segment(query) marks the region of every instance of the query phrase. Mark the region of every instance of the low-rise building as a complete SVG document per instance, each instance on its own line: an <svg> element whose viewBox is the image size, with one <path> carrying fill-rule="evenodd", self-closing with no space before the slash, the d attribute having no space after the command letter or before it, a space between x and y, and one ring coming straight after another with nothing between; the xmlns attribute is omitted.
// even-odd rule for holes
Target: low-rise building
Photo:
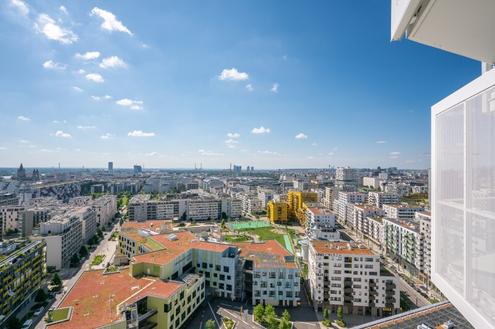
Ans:
<svg viewBox="0 0 495 329"><path fill-rule="evenodd" d="M371 250L360 244L349 242L335 242L312 240L309 246L309 257L308 264L309 270L310 294L316 308L328 308L334 314L339 306L343 306L343 312L348 314L381 316L387 314L394 314L400 312L400 300L398 283L396 278L382 267L379 256L373 254Z"/></svg>

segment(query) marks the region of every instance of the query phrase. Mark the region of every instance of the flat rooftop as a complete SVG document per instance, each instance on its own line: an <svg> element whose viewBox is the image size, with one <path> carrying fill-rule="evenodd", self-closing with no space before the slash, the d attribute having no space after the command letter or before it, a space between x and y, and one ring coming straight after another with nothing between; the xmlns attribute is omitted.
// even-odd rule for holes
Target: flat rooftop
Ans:
<svg viewBox="0 0 495 329"><path fill-rule="evenodd" d="M353 255L357 255L374 256L373 252L362 244L360 244L353 242L346 242L340 241L336 242L320 240L312 240L311 243L316 252L320 254L332 254Z"/></svg>

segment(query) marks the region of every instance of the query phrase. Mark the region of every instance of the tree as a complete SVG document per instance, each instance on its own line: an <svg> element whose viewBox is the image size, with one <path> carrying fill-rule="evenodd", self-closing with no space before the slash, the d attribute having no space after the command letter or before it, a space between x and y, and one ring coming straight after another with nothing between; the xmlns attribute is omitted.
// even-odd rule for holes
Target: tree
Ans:
<svg viewBox="0 0 495 329"><path fill-rule="evenodd" d="M79 255L82 259L83 258L87 257L89 253L88 254L88 250L86 246L84 245L82 246L81 247L79 251Z"/></svg>
<svg viewBox="0 0 495 329"><path fill-rule="evenodd" d="M289 320L287 320L284 318L282 318L279 323L278 329L289 329L291 328L291 324L290 324Z"/></svg>
<svg viewBox="0 0 495 329"><path fill-rule="evenodd" d="M211 319L210 319L206 321L205 325L205 329L214 329L216 328L215 321Z"/></svg>
<svg viewBox="0 0 495 329"><path fill-rule="evenodd" d="M260 323L263 321L264 311L263 305L259 304L258 304L254 307L253 312L253 314L256 322Z"/></svg>
<svg viewBox="0 0 495 329"><path fill-rule="evenodd" d="M226 227L225 221L223 218L220 225L222 229L225 229Z"/></svg>
<svg viewBox="0 0 495 329"><path fill-rule="evenodd" d="M270 316L265 316L265 321L268 325L268 328L271 329L278 329L279 325L279 321L276 316L277 315L268 315Z"/></svg>
<svg viewBox="0 0 495 329"><path fill-rule="evenodd" d="M22 325L21 321L14 316L11 316L7 322L6 327L9 329L18 329L22 327Z"/></svg>
<svg viewBox="0 0 495 329"><path fill-rule="evenodd" d="M343 321L343 309L342 305L339 305L337 309L336 315L337 315L338 320Z"/></svg>
<svg viewBox="0 0 495 329"><path fill-rule="evenodd" d="M62 281L59 275L57 274L59 273L55 273L52 279L51 284L55 286L60 286L62 285Z"/></svg>
<svg viewBox="0 0 495 329"><path fill-rule="evenodd" d="M323 308L323 324L328 327L330 326L330 315L329 310L325 308L324 310Z"/></svg>
<svg viewBox="0 0 495 329"><path fill-rule="evenodd" d="M70 266L72 267L76 267L79 263L80 259L78 255L76 254L75 254L71 257L70 262Z"/></svg>
<svg viewBox="0 0 495 329"><path fill-rule="evenodd" d="M35 297L35 302L40 303L40 302L44 302L47 298L47 295L43 289L38 289L38 290Z"/></svg>
<svg viewBox="0 0 495 329"><path fill-rule="evenodd" d="M102 230L98 228L97 231L97 233L96 233L101 240L103 238L103 234Z"/></svg>
<svg viewBox="0 0 495 329"><path fill-rule="evenodd" d="M187 217L186 212L182 212L184 213L182 214L180 219L183 221L186 221Z"/></svg>
<svg viewBox="0 0 495 329"><path fill-rule="evenodd" d="M290 314L286 308L282 314L282 319L284 319L288 322L290 322Z"/></svg>
<svg viewBox="0 0 495 329"><path fill-rule="evenodd" d="M221 219L226 220L228 217L226 213L227 212L222 212L221 215Z"/></svg>
<svg viewBox="0 0 495 329"><path fill-rule="evenodd" d="M268 304L265 308L265 312L264 313L265 317L276 317L276 315L274 307L272 305Z"/></svg>

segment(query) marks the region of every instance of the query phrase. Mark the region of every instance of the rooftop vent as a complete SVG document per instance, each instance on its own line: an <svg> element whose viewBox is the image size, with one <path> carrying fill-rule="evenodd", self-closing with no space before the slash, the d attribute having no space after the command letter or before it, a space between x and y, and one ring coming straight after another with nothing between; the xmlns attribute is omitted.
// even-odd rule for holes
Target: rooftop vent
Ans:
<svg viewBox="0 0 495 329"><path fill-rule="evenodd" d="M169 233L168 238L170 241L174 241L178 240L178 238L176 234L170 234Z"/></svg>

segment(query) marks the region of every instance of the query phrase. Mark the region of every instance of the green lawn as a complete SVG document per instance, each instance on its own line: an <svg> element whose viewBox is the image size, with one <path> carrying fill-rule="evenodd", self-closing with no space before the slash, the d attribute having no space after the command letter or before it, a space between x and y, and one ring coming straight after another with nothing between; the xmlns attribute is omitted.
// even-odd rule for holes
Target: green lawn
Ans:
<svg viewBox="0 0 495 329"><path fill-rule="evenodd" d="M49 311L48 313L48 317L49 321L47 322L55 322L64 320L68 319L68 318L70 314L70 308L66 307L67 308L63 308Z"/></svg>
<svg viewBox="0 0 495 329"><path fill-rule="evenodd" d="M225 241L228 242L242 242L251 240L248 238L250 237L242 236L238 236L229 235L225 236Z"/></svg>
<svg viewBox="0 0 495 329"><path fill-rule="evenodd" d="M103 261L105 257L105 255L97 255L97 257L96 255L91 263L91 265L100 265Z"/></svg>
<svg viewBox="0 0 495 329"><path fill-rule="evenodd" d="M276 240L283 246L285 246L285 242L283 234L276 233L272 231L274 229L270 227L264 227L262 228L249 229L239 230L242 231L248 232L251 234L259 235L257 236L262 240Z"/></svg>
<svg viewBox="0 0 495 329"><path fill-rule="evenodd" d="M164 246L159 243L151 238L147 238L145 245L151 248L153 252L154 251L164 249Z"/></svg>

